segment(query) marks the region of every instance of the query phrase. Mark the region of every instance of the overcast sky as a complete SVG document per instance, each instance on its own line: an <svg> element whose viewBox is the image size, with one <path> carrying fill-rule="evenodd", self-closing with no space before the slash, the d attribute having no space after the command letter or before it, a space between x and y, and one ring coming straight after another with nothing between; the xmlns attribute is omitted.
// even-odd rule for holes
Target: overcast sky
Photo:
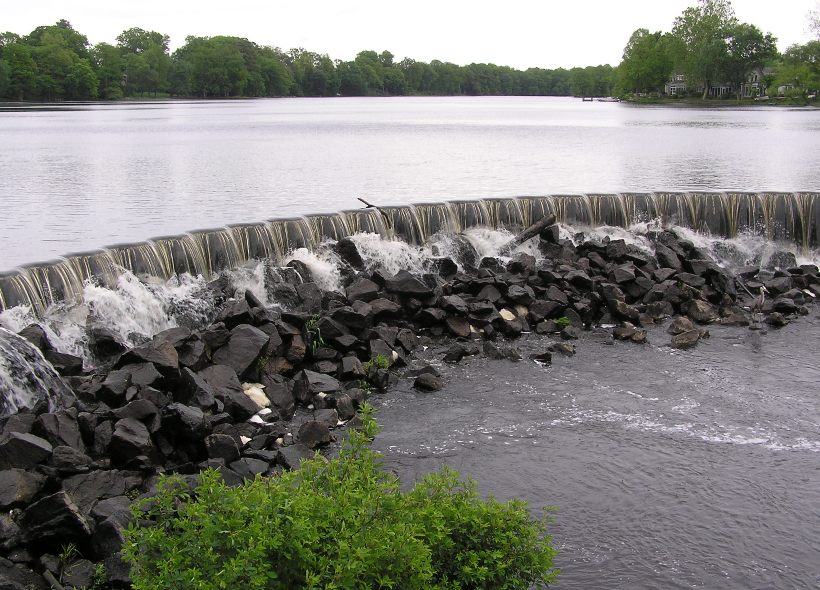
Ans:
<svg viewBox="0 0 820 590"><path fill-rule="evenodd" d="M457 63L487 62L519 68L536 67L554 68L619 63L624 45L635 28L669 31L676 16L696 0L437 0L394 1L386 0L171 0L31 0L27 2L0 1L0 29L25 35L38 25L51 24L64 17L92 43L112 42L125 28L138 27L170 35L173 50L183 44L186 36L234 35L247 38L262 45L272 45L286 49L297 47L328 54L334 59L350 60L362 49L389 50L399 59L409 57L426 62L435 59ZM817 0L733 0L737 17L775 35L781 50L792 44L809 40L807 13L818 5Z"/></svg>

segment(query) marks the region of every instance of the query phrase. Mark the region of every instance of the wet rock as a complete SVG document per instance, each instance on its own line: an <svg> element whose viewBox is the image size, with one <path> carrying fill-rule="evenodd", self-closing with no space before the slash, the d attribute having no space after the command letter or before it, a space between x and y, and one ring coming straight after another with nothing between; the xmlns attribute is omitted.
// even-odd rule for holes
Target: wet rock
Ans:
<svg viewBox="0 0 820 590"><path fill-rule="evenodd" d="M422 373L415 378L413 386L417 389L424 391L439 391L442 387L442 381L440 377L430 373Z"/></svg>
<svg viewBox="0 0 820 590"><path fill-rule="evenodd" d="M43 327L37 324L31 324L18 332L18 335L26 339L43 353L47 351L54 350L54 348L47 335Z"/></svg>
<svg viewBox="0 0 820 590"><path fill-rule="evenodd" d="M234 370L230 367L217 364L202 370L199 374L213 390L215 398L224 404L224 408L235 420L242 421L249 419L261 408L245 394L241 384Z"/></svg>
<svg viewBox="0 0 820 590"><path fill-rule="evenodd" d="M50 464L58 470L60 474L64 476L88 471L93 460L86 454L68 446L56 446L53 451Z"/></svg>
<svg viewBox="0 0 820 590"><path fill-rule="evenodd" d="M59 550L68 543L83 544L91 535L91 525L71 498L66 492L60 491L31 504L22 515L22 528L28 542L37 546L39 550Z"/></svg>
<svg viewBox="0 0 820 590"><path fill-rule="evenodd" d="M269 336L257 328L249 325L239 325L231 330L229 340L227 344L214 352L213 357L214 363L231 367L237 375L243 376L257 369L256 363L265 350L269 340Z"/></svg>
<svg viewBox="0 0 820 590"><path fill-rule="evenodd" d="M518 361L522 358L518 350L514 347L509 345L498 344L488 341L483 344L483 353L489 358L497 360L503 360Z"/></svg>
<svg viewBox="0 0 820 590"><path fill-rule="evenodd" d="M295 405L296 401L292 389L287 382L275 375L263 375L261 384L265 385L265 393L271 403L271 409L276 411L280 418L285 419L289 419L294 415L296 406Z"/></svg>
<svg viewBox="0 0 820 590"><path fill-rule="evenodd" d="M357 246L353 240L349 237L342 237L334 246L334 250L343 262L347 263L351 267L356 270L360 271L364 270L365 265Z"/></svg>
<svg viewBox="0 0 820 590"><path fill-rule="evenodd" d="M443 358L444 361L450 363L459 363L464 357L468 355L469 348L464 345L460 343L453 343L448 349Z"/></svg>
<svg viewBox="0 0 820 590"><path fill-rule="evenodd" d="M546 352L531 354L529 358L540 364L544 365L548 365L552 363L552 352Z"/></svg>
<svg viewBox="0 0 820 590"><path fill-rule="evenodd" d="M6 432L0 438L0 469L18 468L23 469L30 469L50 458L53 448L49 442L37 436L28 433Z"/></svg>
<svg viewBox="0 0 820 590"><path fill-rule="evenodd" d="M374 323L380 319L397 317L402 312L402 307L389 299L383 298L379 298L370 301L370 313L368 317L369 321Z"/></svg>
<svg viewBox="0 0 820 590"><path fill-rule="evenodd" d="M681 260L673 250L662 244L656 242L655 247L655 255L660 266L664 268L672 269L679 272L682 268Z"/></svg>
<svg viewBox="0 0 820 590"><path fill-rule="evenodd" d="M313 281L296 285L296 291L300 301L300 308L311 313L316 313L321 310L322 292L318 286Z"/></svg>
<svg viewBox="0 0 820 590"><path fill-rule="evenodd" d="M580 329L576 326L572 325L568 325L561 329L560 334L561 338L565 340L574 340L580 338Z"/></svg>
<svg viewBox="0 0 820 590"><path fill-rule="evenodd" d="M528 318L531 322L536 324L550 318L555 318L559 316L563 308L561 304L555 301L549 301L537 300L528 307Z"/></svg>
<svg viewBox="0 0 820 590"><path fill-rule="evenodd" d="M692 322L689 318L681 316L674 319L670 325L667 330L668 334L677 335L695 330L695 328Z"/></svg>
<svg viewBox="0 0 820 590"><path fill-rule="evenodd" d="M9 510L13 508L26 505L32 501L42 489L45 483L46 478L36 473L25 471L21 469L10 469L0 471L0 510Z"/></svg>
<svg viewBox="0 0 820 590"><path fill-rule="evenodd" d="M69 494L72 499L84 514L90 514L93 508L99 501L119 496L123 496L139 488L142 483L142 479L136 472L111 469L103 469L75 475L64 479L62 484L65 492Z"/></svg>
<svg viewBox="0 0 820 590"><path fill-rule="evenodd" d="M353 399L350 395L346 394L336 395L335 402L335 407L338 415L338 419L342 421L347 421L354 417L356 413L355 406Z"/></svg>
<svg viewBox="0 0 820 590"><path fill-rule="evenodd" d="M339 381L328 375L308 370L302 370L295 376L293 384L293 393L297 400L306 404L310 402L317 393L332 393L340 390L341 388Z"/></svg>
<svg viewBox="0 0 820 590"><path fill-rule="evenodd" d="M779 313L786 314L797 313L799 307L794 300L784 296L778 297L773 301L772 307L774 311Z"/></svg>
<svg viewBox="0 0 820 590"><path fill-rule="evenodd" d="M619 284L623 284L636 280L634 266L630 265L622 265L612 270L609 274L609 279L613 282Z"/></svg>
<svg viewBox="0 0 820 590"><path fill-rule="evenodd" d="M431 296L434 292L428 286L406 270L400 270L396 275L387 278L384 285L387 290L404 296L409 296L419 298L426 298Z"/></svg>
<svg viewBox="0 0 820 590"><path fill-rule="evenodd" d="M700 331L695 329L682 332L673 335L671 342L672 347L680 349L687 349L695 346L700 339L701 335Z"/></svg>
<svg viewBox="0 0 820 590"><path fill-rule="evenodd" d="M193 405L203 409L210 409L214 406L215 402L214 390L203 377L199 375L186 366L181 372L182 381L180 386L177 390L175 397L176 401L189 405Z"/></svg>
<svg viewBox="0 0 820 590"><path fill-rule="evenodd" d="M117 335L111 330L104 326L95 325L87 329L89 349L97 359L110 359L123 352L127 349L118 339Z"/></svg>
<svg viewBox="0 0 820 590"><path fill-rule="evenodd" d="M52 350L48 350L44 354L45 359L49 362L58 373L63 376L74 376L82 374L83 370L83 363L82 358Z"/></svg>
<svg viewBox="0 0 820 590"><path fill-rule="evenodd" d="M167 378L173 378L178 376L179 363L177 351L171 343L160 339L155 339L150 342L141 346L132 349L123 354L114 367L117 368L132 364L151 363Z"/></svg>
<svg viewBox="0 0 820 590"><path fill-rule="evenodd" d="M776 327L782 327L790 323L789 319L786 316L779 312L772 312L765 320L767 324Z"/></svg>
<svg viewBox="0 0 820 590"><path fill-rule="evenodd" d="M576 287L589 290L593 288L593 281L585 271L581 270L575 270L570 272L565 276L565 280Z"/></svg>
<svg viewBox="0 0 820 590"><path fill-rule="evenodd" d="M50 587L42 577L29 568L21 564L16 564L4 558L0 558L0 588L3 590L45 590Z"/></svg>
<svg viewBox="0 0 820 590"><path fill-rule="evenodd" d="M350 356L343 357L340 363L338 373L340 379L359 379L365 377L366 374L362 364L357 357Z"/></svg>
<svg viewBox="0 0 820 590"><path fill-rule="evenodd" d="M689 305L687 312L688 316L693 320L699 323L706 324L715 322L719 319L719 315L713 306L708 302L700 300L694 300Z"/></svg>
<svg viewBox="0 0 820 590"><path fill-rule="evenodd" d="M379 294L380 288L376 283L364 277L357 277L346 289L347 298L351 301L359 300L369 302L377 298Z"/></svg>
<svg viewBox="0 0 820 590"><path fill-rule="evenodd" d="M224 324L225 328L229 330L241 324L249 324L252 322L251 307L248 303L247 299L243 297L242 299L233 300L228 302L220 309L213 322Z"/></svg>
<svg viewBox="0 0 820 590"><path fill-rule="evenodd" d="M310 449L314 449L320 446L324 446L330 443L332 439L327 423L311 420L306 422L301 425L298 432L297 439L304 445Z"/></svg>
<svg viewBox="0 0 820 590"><path fill-rule="evenodd" d="M576 352L575 346L567 342L556 342L550 344L548 348L549 352L557 353L566 356L573 356Z"/></svg>

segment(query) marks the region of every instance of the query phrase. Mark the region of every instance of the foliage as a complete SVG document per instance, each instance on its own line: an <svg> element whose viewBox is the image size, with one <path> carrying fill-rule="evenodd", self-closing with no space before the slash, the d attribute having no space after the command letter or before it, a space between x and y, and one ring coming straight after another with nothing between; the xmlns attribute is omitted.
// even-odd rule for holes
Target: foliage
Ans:
<svg viewBox="0 0 820 590"><path fill-rule="evenodd" d="M474 482L461 480L456 472L446 468L421 480L410 492L401 493L397 479L381 469L379 457L368 445L378 430L368 407L364 406L362 430L351 432L338 458L328 461L317 458L302 463L301 469L273 478L259 478L240 487L228 488L214 471L205 471L193 492L177 477L161 478L156 496L135 506L136 520L127 531L124 557L132 563L133 588L221 589L382 588L457 590L470 588L517 589L543 586L555 580L558 572L552 565L555 552L546 533L546 518L532 519L522 501L503 502L479 497Z"/></svg>
<svg viewBox="0 0 820 590"><path fill-rule="evenodd" d="M305 322L305 326L306 340L311 350L311 353L315 353L316 349L326 344L321 334L321 331L318 325L319 317L318 315L314 315Z"/></svg>
<svg viewBox="0 0 820 590"><path fill-rule="evenodd" d="M569 318L565 316L561 316L555 320L555 323L558 328L562 330L563 329L571 325L572 322Z"/></svg>
<svg viewBox="0 0 820 590"><path fill-rule="evenodd" d="M375 366L377 368L384 369L388 369L390 366L390 361L384 355L378 354L375 357L366 362L362 365L365 372L367 374L369 373L371 368Z"/></svg>
<svg viewBox="0 0 820 590"><path fill-rule="evenodd" d="M773 82L774 88L783 87L787 95L805 100L809 94L816 94L820 89L820 41L811 41L805 44L790 46L783 55L782 63Z"/></svg>
<svg viewBox="0 0 820 590"><path fill-rule="evenodd" d="M617 94L621 95L631 93L637 94L655 92L661 92L673 69L672 50L672 42L669 36L661 32L650 33L647 29L642 28L636 30L632 35L623 52L623 60L617 70Z"/></svg>

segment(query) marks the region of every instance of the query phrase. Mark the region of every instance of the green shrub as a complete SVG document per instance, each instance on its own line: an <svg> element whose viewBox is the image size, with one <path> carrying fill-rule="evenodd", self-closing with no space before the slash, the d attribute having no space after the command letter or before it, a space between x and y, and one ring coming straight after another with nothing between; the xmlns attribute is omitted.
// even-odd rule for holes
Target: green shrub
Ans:
<svg viewBox="0 0 820 590"><path fill-rule="evenodd" d="M571 325L571 321L568 317L564 316L562 316L555 320L555 322L556 326L561 330Z"/></svg>
<svg viewBox="0 0 820 590"><path fill-rule="evenodd" d="M473 589L522 589L545 586L557 577L550 537L546 535L546 518L532 519L523 501L499 502L492 497L483 501L471 480L464 481L450 468L428 476L407 493L400 492L397 478L381 469L379 455L368 446L378 429L366 406L361 431L351 431L338 458L327 461L318 457L303 463L301 469L272 478L259 478L234 489L223 484L216 471L205 471L192 493L178 477L162 478L156 496L135 505L136 520L127 531L123 555L131 562L133 585L136 590L162 588L215 590L220 589L361 589L380 588L460 590Z"/></svg>
<svg viewBox="0 0 820 590"><path fill-rule="evenodd" d="M382 369L388 369L390 366L390 362L387 357L381 354L377 354L375 357L366 362L362 365L365 372L367 375L369 373L371 368L375 366L376 367Z"/></svg>

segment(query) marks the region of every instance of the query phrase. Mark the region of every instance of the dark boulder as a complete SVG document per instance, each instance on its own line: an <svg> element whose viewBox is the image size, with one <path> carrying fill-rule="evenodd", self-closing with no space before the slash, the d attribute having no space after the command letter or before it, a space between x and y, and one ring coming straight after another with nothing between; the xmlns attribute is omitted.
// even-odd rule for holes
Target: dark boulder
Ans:
<svg viewBox="0 0 820 590"><path fill-rule="evenodd" d="M380 288L376 283L364 277L357 277L346 289L347 296L350 301L361 300L361 301L370 302L378 297Z"/></svg>
<svg viewBox="0 0 820 590"><path fill-rule="evenodd" d="M213 353L213 363L231 367L237 375L242 376L257 370L256 363L265 350L269 340L269 336L257 328L245 324L234 327L231 331L229 340L227 344Z"/></svg>
<svg viewBox="0 0 820 590"><path fill-rule="evenodd" d="M405 296L421 298L429 297L433 295L433 290L423 282L405 270L401 270L395 275L386 279L385 284L385 288L389 291Z"/></svg>
<svg viewBox="0 0 820 590"><path fill-rule="evenodd" d="M694 300L689 305L687 311L687 315L693 320L699 323L706 324L715 322L719 319L719 315L713 306L708 302L700 300Z"/></svg>
<svg viewBox="0 0 820 590"><path fill-rule="evenodd" d="M240 456L240 452L239 447L235 439L231 436L223 434L212 434L205 438L205 444L209 458L214 459L223 459L227 464L237 460Z"/></svg>
<svg viewBox="0 0 820 590"><path fill-rule="evenodd" d="M0 439L0 469L18 468L23 469L30 469L48 460L52 453L53 447L48 441L32 434L27 433L5 432Z"/></svg>
<svg viewBox="0 0 820 590"><path fill-rule="evenodd" d="M458 316L450 316L445 319L445 324L448 330L456 337L465 338L469 337L471 333L471 327L468 320L466 318Z"/></svg>
<svg viewBox="0 0 820 590"><path fill-rule="evenodd" d="M68 543L84 544L91 535L91 526L89 522L69 495L64 491L60 491L31 504L22 515L22 528L29 544L37 547L39 551L50 551L58 552Z"/></svg>
<svg viewBox="0 0 820 590"><path fill-rule="evenodd" d="M430 373L422 373L415 378L413 386L417 389L424 391L439 391L442 387L442 381L440 377Z"/></svg>
<svg viewBox="0 0 820 590"><path fill-rule="evenodd" d="M277 463L287 469L294 470L300 467L301 461L310 459L314 457L314 453L310 448L300 442L292 445L286 446L279 449L277 455Z"/></svg>
<svg viewBox="0 0 820 590"><path fill-rule="evenodd" d="M328 375L308 370L302 370L295 376L293 384L293 393L297 400L303 403L309 403L317 393L332 393L340 390L341 386L338 380Z"/></svg>
<svg viewBox="0 0 820 590"><path fill-rule="evenodd" d="M134 418L124 418L115 423L111 439L108 446L108 451L114 464L124 465L141 456L149 457L154 454L154 445L149 431L145 424Z"/></svg>
<svg viewBox="0 0 820 590"><path fill-rule="evenodd" d="M690 330L679 333L672 336L671 345L673 348L684 349L694 347L700 339L701 335L700 330Z"/></svg>
<svg viewBox="0 0 820 590"><path fill-rule="evenodd" d="M332 439L328 425L323 422L312 420L302 424L298 430L297 439L308 448L313 449L320 446L324 446L330 443Z"/></svg>
<svg viewBox="0 0 820 590"><path fill-rule="evenodd" d="M77 410L72 408L65 410L59 410L53 413L45 413L38 416L32 427L32 433L46 440L53 446L68 446L84 453L85 448L77 419Z"/></svg>
<svg viewBox="0 0 820 590"><path fill-rule="evenodd" d="M364 270L365 265L360 253L354 241L349 237L342 237L334 246L334 250L341 259L344 262L354 269L360 271Z"/></svg>
<svg viewBox="0 0 820 590"><path fill-rule="evenodd" d="M0 510L9 510L16 507L26 505L37 496L44 486L46 478L43 476L34 472L28 472L21 469L10 469L0 471Z"/></svg>
<svg viewBox="0 0 820 590"><path fill-rule="evenodd" d="M198 441L204 438L208 433L210 428L203 412L200 408L188 406L180 403L172 403L163 409L163 426L162 430L173 437L193 441Z"/></svg>

